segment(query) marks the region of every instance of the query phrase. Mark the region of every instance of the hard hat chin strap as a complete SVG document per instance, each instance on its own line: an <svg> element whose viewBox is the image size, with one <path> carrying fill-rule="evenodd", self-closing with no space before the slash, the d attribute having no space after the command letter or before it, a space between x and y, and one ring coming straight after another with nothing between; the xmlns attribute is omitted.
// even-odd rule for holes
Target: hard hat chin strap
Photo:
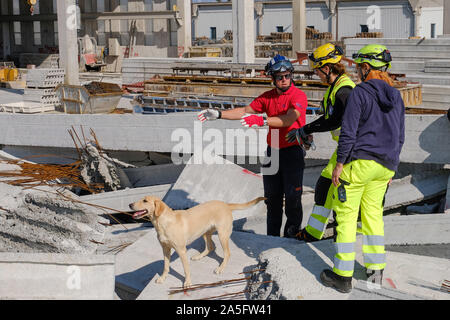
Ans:
<svg viewBox="0 0 450 320"><path fill-rule="evenodd" d="M372 70L372 69L369 64L369 68L368 71L363 74L363 71L361 67L359 69L358 67L358 72L361 79L361 81L365 81Z"/></svg>
<svg viewBox="0 0 450 320"><path fill-rule="evenodd" d="M331 74L332 73L331 70L327 73L325 73L321 68L317 69L326 76L327 83L330 84L330 80Z"/></svg>

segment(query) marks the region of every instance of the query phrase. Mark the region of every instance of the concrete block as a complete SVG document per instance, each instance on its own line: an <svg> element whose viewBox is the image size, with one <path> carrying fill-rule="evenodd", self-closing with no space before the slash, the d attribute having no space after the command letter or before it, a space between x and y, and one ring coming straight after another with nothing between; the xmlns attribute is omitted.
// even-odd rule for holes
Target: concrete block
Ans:
<svg viewBox="0 0 450 320"><path fill-rule="evenodd" d="M385 216L384 218L385 232L385 245L417 245L440 244L450 244L450 215L446 214L427 214L425 215Z"/></svg>
<svg viewBox="0 0 450 320"><path fill-rule="evenodd" d="M65 73L64 69L46 69L43 68L39 69L29 69L26 75L27 87L30 88L54 88L60 84L64 83L64 77Z"/></svg>
<svg viewBox="0 0 450 320"><path fill-rule="evenodd" d="M131 245L147 234L153 227L149 221L144 223L129 223L125 225L118 224L109 226L106 229L104 240L102 242L103 244L98 245L95 254L99 255L103 254L116 255L123 251L127 246Z"/></svg>
<svg viewBox="0 0 450 320"><path fill-rule="evenodd" d="M227 160L220 157L214 157L215 163L224 163L222 164L195 164L196 155L194 155L184 169L176 183L163 200L169 206L174 209L183 209L190 208L198 204L213 200L220 200L229 203L246 203L258 197L264 196L263 180L261 175L255 174ZM266 205L261 201L259 204L248 209L239 211L233 211L234 220L256 215L263 214L266 212Z"/></svg>
<svg viewBox="0 0 450 320"><path fill-rule="evenodd" d="M120 211L126 212L130 211L129 204L140 200L148 195L152 195L163 198L171 187L171 185L158 185L156 186L128 189L103 193L97 194L87 195L79 197L80 200L86 203L109 208L113 210L97 208L98 214L113 213ZM89 206L90 210L96 209L95 207Z"/></svg>
<svg viewBox="0 0 450 320"><path fill-rule="evenodd" d="M174 184L179 177L185 166L181 164L180 165L170 164L164 164L160 165L155 165L144 167L134 168L130 168L124 169L124 171L128 177L128 178L134 187L141 187L157 185Z"/></svg>
<svg viewBox="0 0 450 320"><path fill-rule="evenodd" d="M331 239L311 244L300 244L296 246L286 246L265 251L260 255L257 269L264 269L253 277L250 284L252 291L250 295L250 299L286 299L290 300L309 299L350 299L354 300L369 299L448 299L448 294L439 290L443 281L448 278L450 263L449 259L444 259L412 255L393 252L387 252L386 257L387 264L384 274L383 286L379 289L366 282L365 270L361 250L362 239L358 236L355 266L355 272L353 278L353 291L348 294L340 293L333 289L323 286L320 279L321 270L332 268L335 251ZM260 281L274 281L268 284L261 284Z"/></svg>
<svg viewBox="0 0 450 320"><path fill-rule="evenodd" d="M422 72L424 73L410 73L406 74L406 78L405 76L406 81L413 82L418 82L422 84L433 85L445 86L449 86L450 84L450 76L443 74L433 75L428 73Z"/></svg>
<svg viewBox="0 0 450 320"><path fill-rule="evenodd" d="M429 199L444 193L446 189L449 172L446 170L442 170L438 171L432 172L415 173L401 179L394 180L389 189L386 195L385 208L387 210Z"/></svg>
<svg viewBox="0 0 450 320"><path fill-rule="evenodd" d="M223 138L223 151L217 150L218 154L222 153L249 156L263 157L267 147L266 142L267 129L244 129L238 121L232 121L220 120L200 125L195 113L172 113L169 118L165 115L154 115L150 116L140 115L71 115L49 114L35 116L0 114L0 144L22 146L60 147L73 148L73 141L67 133L68 129L82 125L93 129L102 145L103 149L107 150L167 152L171 153L179 144L186 144L186 148L182 152L188 154L192 154L198 146L208 147L212 143L205 140L205 132L210 129L209 133L219 132ZM422 163L450 163L450 153L441 150L450 150L450 142L448 138L450 130L446 116L440 115L406 115L406 140L401 156L401 162ZM329 159L336 147L336 143L330 139L330 133L314 134L317 150L307 152L307 159ZM232 141L226 138L227 131L236 134ZM248 134L258 137L252 141L244 137ZM307 124L317 117L307 115ZM176 140L179 136L187 138Z"/></svg>
<svg viewBox="0 0 450 320"><path fill-rule="evenodd" d="M68 300L85 299L112 300L114 295L115 257L111 255L78 255L50 254L0 253L0 299L57 299Z"/></svg>

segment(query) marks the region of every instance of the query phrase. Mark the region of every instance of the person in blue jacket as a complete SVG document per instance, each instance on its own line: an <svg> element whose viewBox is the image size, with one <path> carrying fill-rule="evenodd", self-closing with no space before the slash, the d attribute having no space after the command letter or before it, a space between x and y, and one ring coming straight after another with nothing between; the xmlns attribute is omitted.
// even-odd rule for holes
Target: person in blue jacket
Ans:
<svg viewBox="0 0 450 320"><path fill-rule="evenodd" d="M386 265L384 242L383 201L386 190L399 164L399 158L405 137L405 107L400 92L393 87L393 81L386 72L392 60L390 53L385 46L375 44L366 46L353 56L357 67L357 71L362 83L356 86L349 95L343 117L341 131L337 151L337 162L332 175L332 182L336 187L333 194L332 207L336 215L337 225L335 239L336 251L333 270L324 270L321 274L322 283L326 286L334 287L341 292L350 292L352 288L351 284L354 268L356 235L358 214L360 208L363 237L363 255L368 281L381 285L383 271Z"/></svg>

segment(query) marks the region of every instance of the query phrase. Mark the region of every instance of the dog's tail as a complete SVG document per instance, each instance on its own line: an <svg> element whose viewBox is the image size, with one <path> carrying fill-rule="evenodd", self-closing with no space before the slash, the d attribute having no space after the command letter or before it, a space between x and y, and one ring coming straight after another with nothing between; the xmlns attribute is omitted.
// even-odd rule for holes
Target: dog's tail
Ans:
<svg viewBox="0 0 450 320"><path fill-rule="evenodd" d="M229 203L228 205L231 210L243 210L255 205L261 201L268 199L264 197L259 197L247 203L239 204L235 204Z"/></svg>

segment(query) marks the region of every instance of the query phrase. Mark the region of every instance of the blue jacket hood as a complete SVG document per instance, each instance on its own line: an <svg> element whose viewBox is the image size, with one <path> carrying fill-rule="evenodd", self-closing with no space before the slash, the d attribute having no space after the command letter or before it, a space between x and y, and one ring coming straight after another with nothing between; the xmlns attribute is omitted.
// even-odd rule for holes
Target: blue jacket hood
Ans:
<svg viewBox="0 0 450 320"><path fill-rule="evenodd" d="M389 84L382 80L374 79L367 82L360 83L360 88L364 90L375 99L383 112L387 112L391 111L394 107L397 102L398 104L398 95L397 90L389 85Z"/></svg>

